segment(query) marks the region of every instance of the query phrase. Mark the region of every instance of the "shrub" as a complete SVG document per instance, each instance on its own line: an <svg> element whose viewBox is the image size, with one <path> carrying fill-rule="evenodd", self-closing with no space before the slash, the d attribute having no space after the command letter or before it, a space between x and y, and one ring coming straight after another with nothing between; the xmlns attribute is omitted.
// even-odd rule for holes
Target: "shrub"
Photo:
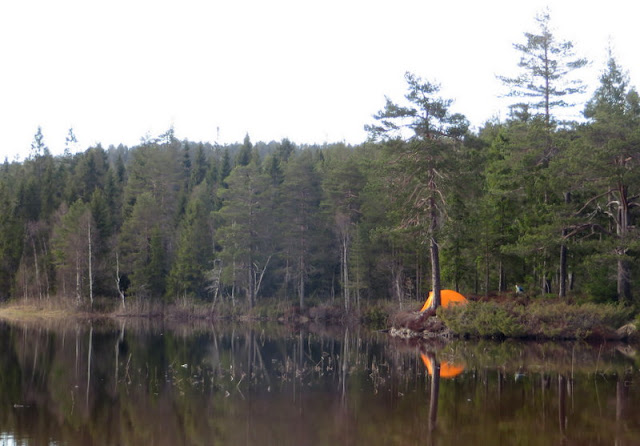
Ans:
<svg viewBox="0 0 640 446"><path fill-rule="evenodd" d="M611 281L610 274L609 268L592 261L588 268L589 274L586 275L582 289L584 293L590 301L597 303L603 303L616 301L617 296L617 289L615 281Z"/></svg>
<svg viewBox="0 0 640 446"><path fill-rule="evenodd" d="M365 325L373 329L380 329L385 328L387 324L387 320L389 316L388 312L383 308L377 305L367 309L362 318Z"/></svg>
<svg viewBox="0 0 640 446"><path fill-rule="evenodd" d="M517 337L521 336L525 333L524 328L518 320L517 316L509 312L507 308L496 303L492 302L485 303L481 302L470 302L465 305L461 305L438 309L438 316L441 317L448 328L458 335L480 337Z"/></svg>
<svg viewBox="0 0 640 446"><path fill-rule="evenodd" d="M565 302L556 302L538 301L526 306L511 302L504 304L492 302L471 302L467 305L439 309L438 314L450 330L461 336L486 337L525 337L582 339L594 336L606 337L616 329L629 321L632 315L632 308L611 304L601 305L590 303L579 305L571 305Z"/></svg>

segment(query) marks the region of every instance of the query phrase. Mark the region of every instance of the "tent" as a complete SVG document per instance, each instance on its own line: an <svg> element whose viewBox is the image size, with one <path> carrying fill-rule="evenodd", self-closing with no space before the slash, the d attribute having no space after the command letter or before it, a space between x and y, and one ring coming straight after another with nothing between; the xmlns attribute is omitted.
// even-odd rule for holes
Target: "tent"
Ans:
<svg viewBox="0 0 640 446"><path fill-rule="evenodd" d="M465 367L461 365L451 364L443 360L440 364L440 378L452 378L460 374L464 371ZM427 355L420 353L421 358L429 374L429 375L433 375L433 365Z"/></svg>
<svg viewBox="0 0 640 446"><path fill-rule="evenodd" d="M465 297L456 291L443 289L441 292L441 304L443 307L447 307L450 305L465 304L469 301ZM432 302L433 296L433 291L431 291L425 303L420 312L423 312L430 307Z"/></svg>

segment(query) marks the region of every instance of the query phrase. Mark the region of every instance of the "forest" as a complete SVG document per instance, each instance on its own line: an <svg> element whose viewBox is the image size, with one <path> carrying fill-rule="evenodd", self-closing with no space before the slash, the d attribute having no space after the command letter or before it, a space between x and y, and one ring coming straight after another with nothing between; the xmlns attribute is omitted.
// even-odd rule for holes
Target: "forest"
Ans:
<svg viewBox="0 0 640 446"><path fill-rule="evenodd" d="M399 302L422 299L431 288L449 288L477 296L511 291L517 283L530 295L580 296L591 301L635 303L633 293L640 269L640 240L636 224L640 186L640 97L612 52L590 99L580 105L584 118L574 121L562 120L563 113L587 87L580 80L580 69L588 63L574 54L572 43L557 39L549 29L549 15L538 16L539 33L525 33L523 43L513 45L521 55L519 76L501 78L514 100L506 120L493 119L473 131L464 115L450 113L451 100L440 96L440 86L412 73L406 73L406 98L387 98L366 128L371 138L359 145L339 143L319 145L298 144L291 141L252 142L249 133L242 143L222 145L177 139L172 128L157 137L147 137L134 147L98 145L79 151L73 129L69 129L64 155L52 156L41 128L36 129L29 158L0 165L0 298L73 299L85 306L100 298L127 301L172 302L187 299L215 304L224 302L249 308L268 298L302 307L327 302L342 305L347 312L381 299Z"/></svg>

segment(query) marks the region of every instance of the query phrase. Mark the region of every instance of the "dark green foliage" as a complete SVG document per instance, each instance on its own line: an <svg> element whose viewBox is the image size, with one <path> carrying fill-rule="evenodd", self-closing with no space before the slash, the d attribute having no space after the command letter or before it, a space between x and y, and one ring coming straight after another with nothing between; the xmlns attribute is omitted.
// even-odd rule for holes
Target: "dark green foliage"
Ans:
<svg viewBox="0 0 640 446"><path fill-rule="evenodd" d="M185 215L180 225L176 258L173 264L169 278L169 295L177 297L187 295L202 298L207 296L207 284L206 273L212 268L214 251L212 232L213 225L211 216L212 206L211 196L208 192L206 183L201 183L195 188L187 205Z"/></svg>
<svg viewBox="0 0 640 446"><path fill-rule="evenodd" d="M150 192L145 192L138 196L129 217L124 223L120 234L119 247L121 254L121 270L129 272L131 280L131 292L142 297L159 298L163 295L152 294L152 290L157 291L163 287L161 282L162 278L150 268L151 262L160 267L162 272L166 270L164 256L160 251L164 245L161 232L158 223L160 219L160 208Z"/></svg>
<svg viewBox="0 0 640 446"><path fill-rule="evenodd" d="M294 153L295 149L295 145L288 139L284 138L279 145L276 152L277 158L282 162L286 163L289 159L290 156Z"/></svg>
<svg viewBox="0 0 640 446"><path fill-rule="evenodd" d="M251 162L253 145L251 142L248 133L245 137L243 144L240 149L236 157L236 166L247 166Z"/></svg>
<svg viewBox="0 0 640 446"><path fill-rule="evenodd" d="M109 167L106 153L102 147L100 145L89 149L84 154L80 155L76 163L71 184L72 190L70 194L70 200L81 199L84 201L89 201L92 195L95 190L104 188Z"/></svg>
<svg viewBox="0 0 640 446"><path fill-rule="evenodd" d="M22 252L23 228L20 223L20 219L15 215L15 205L4 183L0 181L0 207L2 210L0 213L0 299L4 299L8 298L13 287L13 281L19 265Z"/></svg>
<svg viewBox="0 0 640 446"><path fill-rule="evenodd" d="M206 175L209 170L209 164L205 156L204 148L202 144L199 144L197 148L195 157L192 166L189 170L190 175L189 184L189 190L191 190L200 184L204 180ZM215 176L209 180L217 181L217 176Z"/></svg>
<svg viewBox="0 0 640 446"><path fill-rule="evenodd" d="M166 253L166 249L163 242L162 233L157 225L153 227L150 235L149 258L148 262L144 271L144 275L152 298L160 298L164 296L165 292L167 268Z"/></svg>
<svg viewBox="0 0 640 446"><path fill-rule="evenodd" d="M222 161L219 166L220 172L219 170L218 178L220 182L224 182L231 172L232 167L231 162L229 150L225 149L223 153Z"/></svg>
<svg viewBox="0 0 640 446"><path fill-rule="evenodd" d="M574 238L583 238L595 233L605 238L596 251L602 259L606 258L616 265L616 294L620 301L632 302L633 277L632 265L637 256L640 239L635 222L638 217L640 173L640 110L637 93L630 85L612 55L600 79L600 85L586 106L585 115L593 121L581 128L578 137L573 139L565 155L558 163L570 176L576 196L575 218L570 227ZM601 294L606 286L598 286Z"/></svg>
<svg viewBox="0 0 640 446"><path fill-rule="evenodd" d="M281 222L281 230L284 236L281 240L285 267L284 293L289 296L289 288L297 296L300 306L304 306L305 299L309 293L309 284L322 270L326 263L316 261L327 254L324 244L320 245L320 240L326 235L323 231L325 226L320 211L320 205L322 194L319 174L315 168L312 153L305 151L289 160L285 173L284 181L281 187L282 201L278 211L280 215L287 216Z"/></svg>
<svg viewBox="0 0 640 446"><path fill-rule="evenodd" d="M611 262L608 264L601 264L604 262L594 262L592 261L583 263L589 272L584 279L584 283L582 288L590 301L598 303L603 303L615 301L617 297L616 285L615 281L611 279L615 274L614 270L611 266Z"/></svg>
<svg viewBox="0 0 640 446"><path fill-rule="evenodd" d="M559 181L547 172L567 177L597 170L599 150L581 164L561 157L542 170L536 166L544 149L538 143L544 132L535 119L528 122L491 123L476 137L467 136L462 145L445 140L428 143L429 160L418 157L423 146L415 142L391 141L352 148L339 144L322 148L297 149L287 141L267 149L260 165L254 153L248 165L238 165L219 183L231 157L231 150L204 145L148 143L128 150L94 147L79 155L51 156L3 166L0 198L6 211L1 214L4 294L76 294L76 271L81 271L80 295L87 296L88 255L74 255L88 251L86 226L63 210L74 206L89 210L96 229L92 236L94 286L98 294L117 297L116 268L127 295L147 300L191 296L211 301L215 298L245 304L271 297L301 303L339 299L349 311L375 298L422 302L431 287L428 235L430 229L420 199L430 192L421 165L437 167L439 224L436 228L442 261L443 287L479 294L512 290L516 282L537 294L543 280L554 286L560 230L556 219L558 198L554 191ZM572 192L574 201L590 204L583 211L592 213L589 228L574 216L568 233L574 292L601 303L615 299L617 228L607 212L595 212L598 200L589 201L600 183L577 181ZM566 156L581 153L593 140L587 128L579 132L566 132ZM632 265L638 251L629 237L627 256L632 280L638 269ZM60 258L64 237L75 235L77 248ZM497 326L504 335L518 333L507 317ZM61 195L46 195L51 189L71 191ZM76 226L62 237L61 227L72 227L71 218ZM60 175L38 175L54 168ZM476 331L490 336L490 325ZM635 219L635 208L630 208L630 219Z"/></svg>
<svg viewBox="0 0 640 446"><path fill-rule="evenodd" d="M364 323L370 328L375 329L381 329L387 327L387 322L389 315L387 311L383 308L379 306L372 306L365 312L362 318Z"/></svg>

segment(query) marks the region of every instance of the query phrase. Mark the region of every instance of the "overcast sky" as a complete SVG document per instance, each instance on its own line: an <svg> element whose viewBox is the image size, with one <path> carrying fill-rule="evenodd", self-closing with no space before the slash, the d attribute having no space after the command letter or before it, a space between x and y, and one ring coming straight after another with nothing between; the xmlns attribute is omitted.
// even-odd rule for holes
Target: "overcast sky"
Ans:
<svg viewBox="0 0 640 446"><path fill-rule="evenodd" d="M442 84L442 95L455 99L453 111L465 114L476 128L493 116L505 117L506 103L498 98L504 91L495 75L514 73L519 57L512 44L524 41L524 31L537 31L534 15L549 5L555 37L574 42L577 53L594 61L581 77L593 91L604 65L609 39L623 68L628 69L633 85L640 84L640 27L637 22L640 5L636 0L564 0L560 1L474 0L328 0L311 2L304 0L109 0L3 0L0 4L0 155L10 159L26 157L38 125L42 126L46 143L54 154L61 154L68 129L73 126L82 151L94 143L136 145L145 134L155 136L174 126L177 138L224 143L240 141L248 131L253 141L289 138L297 143L361 142L367 138L363 127L384 104L384 95L399 100L405 92L404 72L408 70Z"/></svg>

